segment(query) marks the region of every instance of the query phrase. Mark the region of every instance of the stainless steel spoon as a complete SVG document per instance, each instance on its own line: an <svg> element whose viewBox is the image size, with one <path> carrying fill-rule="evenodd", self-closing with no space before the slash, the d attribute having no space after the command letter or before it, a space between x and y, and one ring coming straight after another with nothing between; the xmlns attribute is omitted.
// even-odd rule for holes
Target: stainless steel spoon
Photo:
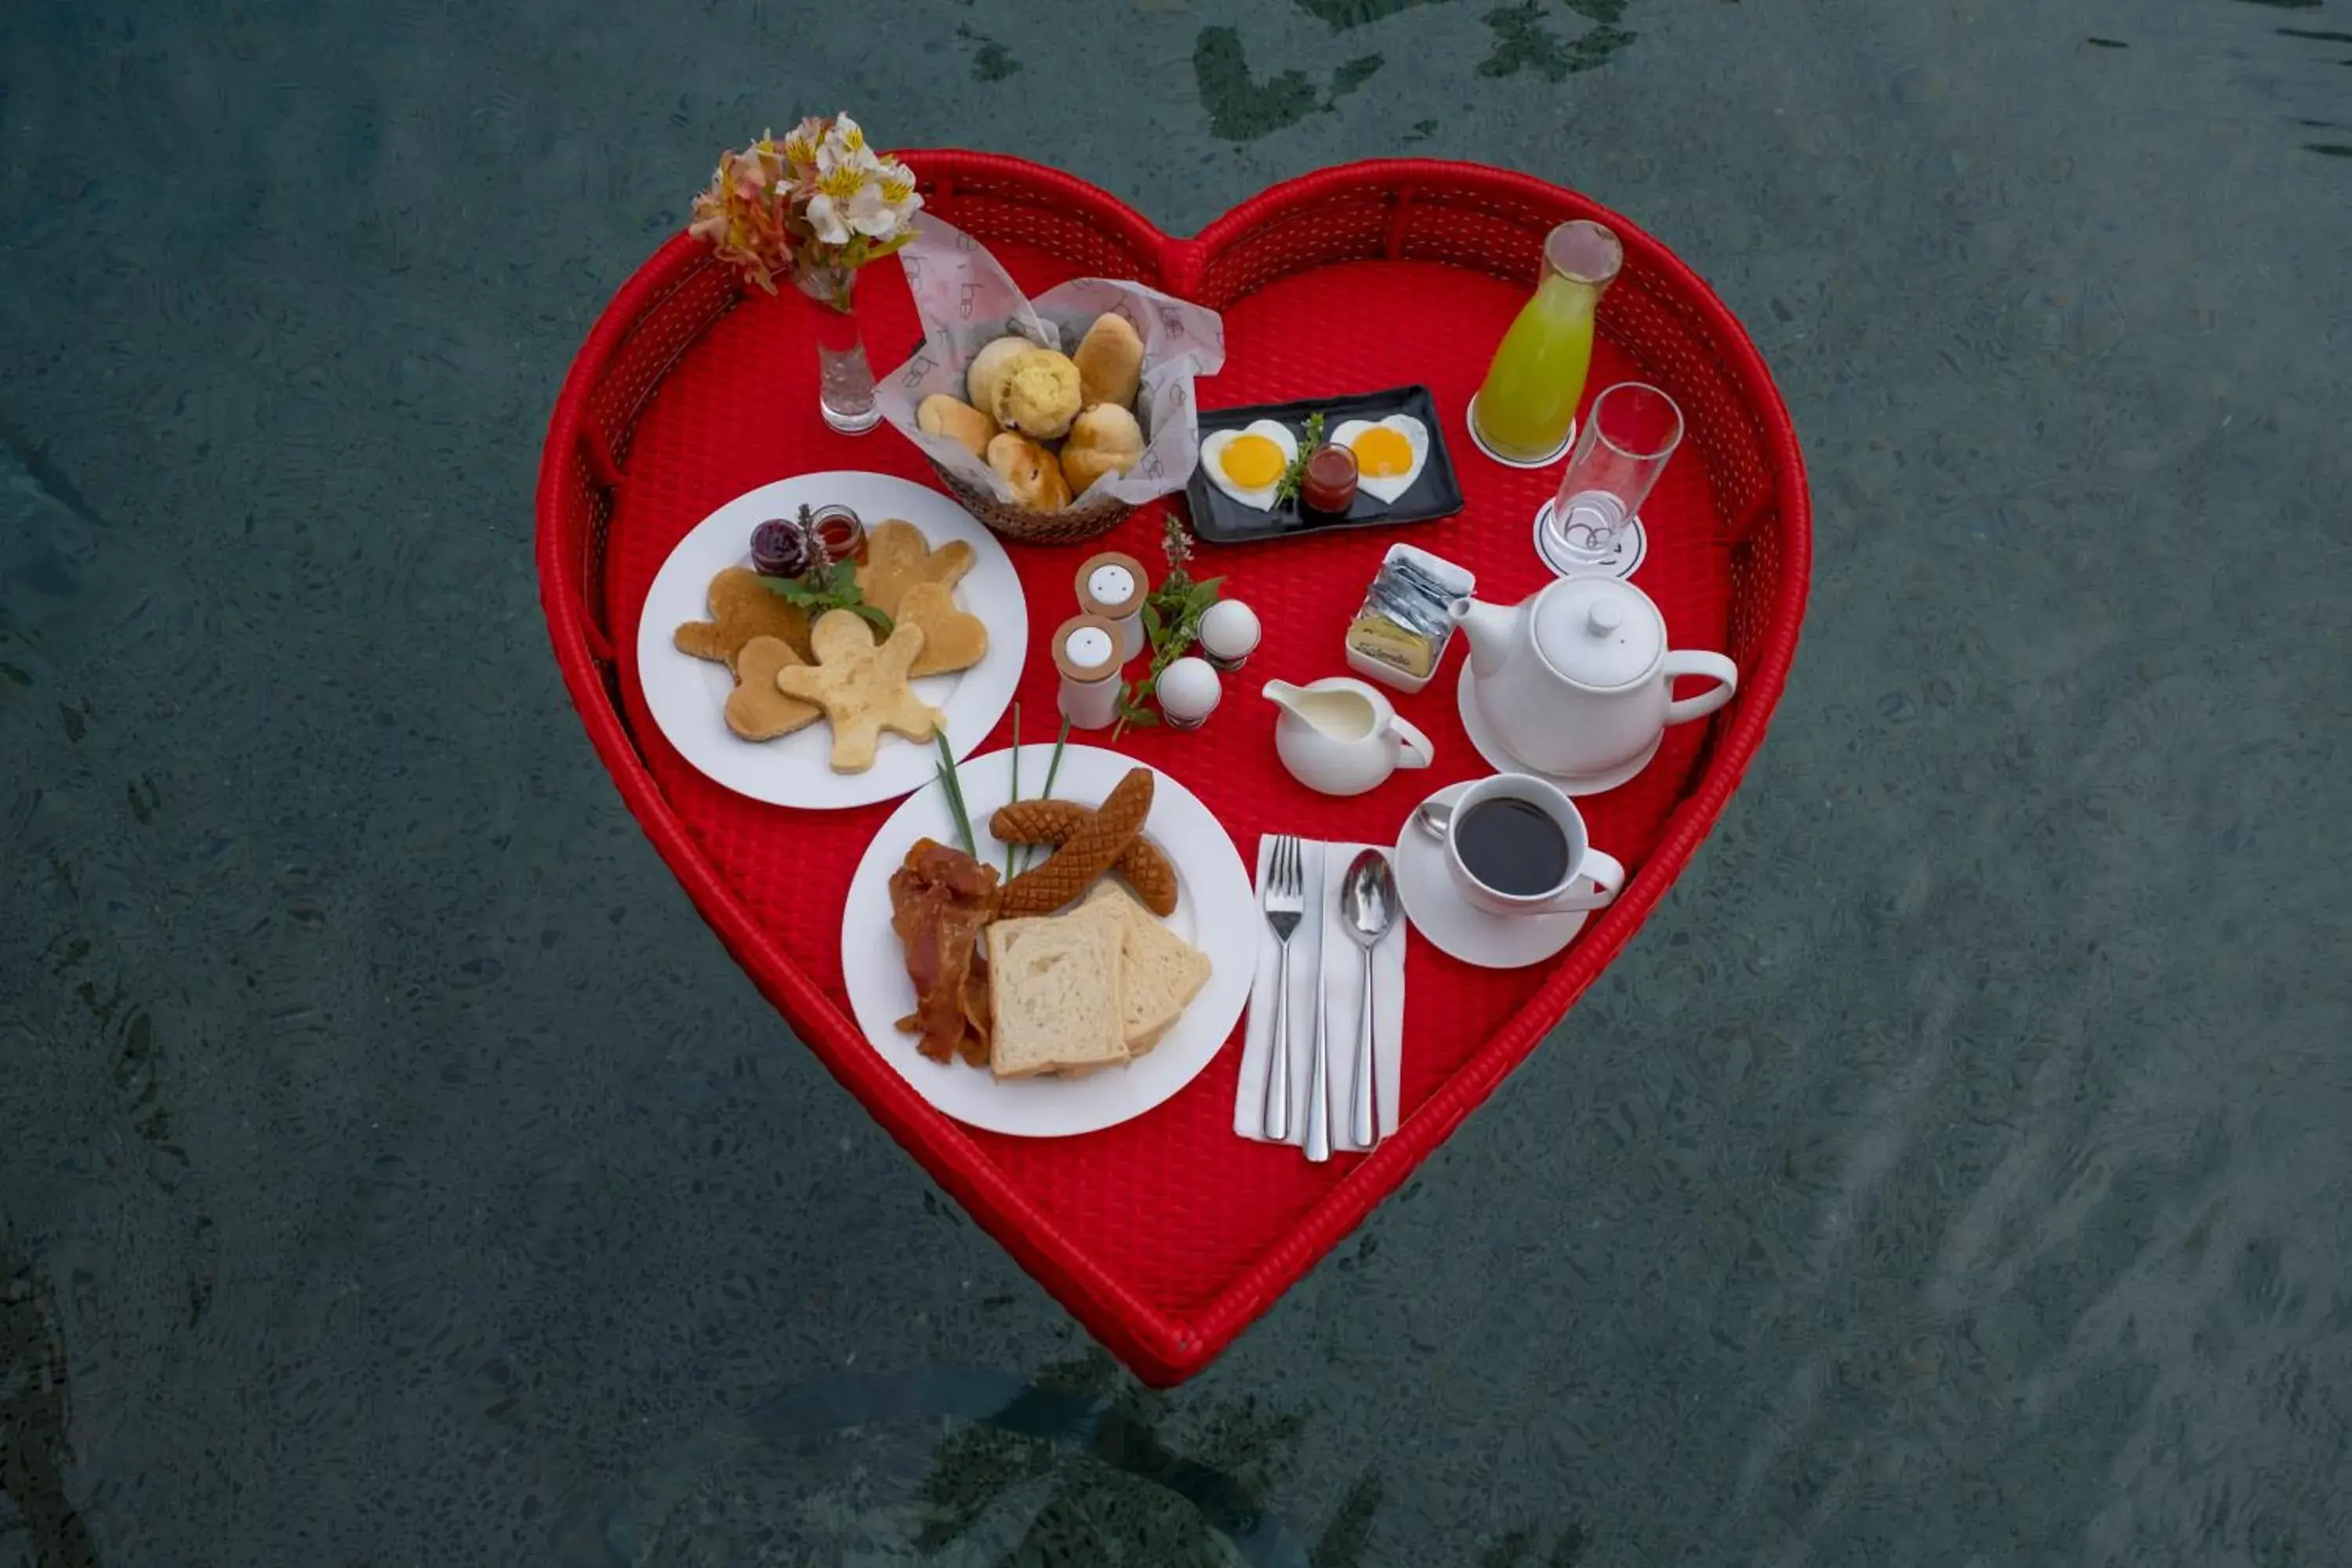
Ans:
<svg viewBox="0 0 2352 1568"><path fill-rule="evenodd" d="M1376 1080L1374 1048L1374 948L1393 924L1397 908L1397 892L1391 863L1380 850L1365 849L1350 862L1343 886L1341 906L1342 921L1363 952L1363 984L1351 1099L1350 1134L1358 1147L1370 1149L1377 1138Z"/></svg>

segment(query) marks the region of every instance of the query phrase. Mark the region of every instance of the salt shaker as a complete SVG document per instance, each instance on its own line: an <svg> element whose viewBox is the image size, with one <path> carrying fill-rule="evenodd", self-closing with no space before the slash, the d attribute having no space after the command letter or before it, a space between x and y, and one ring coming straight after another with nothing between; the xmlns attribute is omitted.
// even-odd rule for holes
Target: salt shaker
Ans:
<svg viewBox="0 0 2352 1568"><path fill-rule="evenodd" d="M1067 619L1055 632L1050 647L1059 673L1058 708L1075 728L1093 730L1109 727L1116 721L1122 664L1116 626L1101 617L1083 615Z"/></svg>
<svg viewBox="0 0 2352 1568"><path fill-rule="evenodd" d="M1215 669L1203 658L1190 656L1172 660L1161 672L1153 689L1168 728L1176 731L1198 730L1217 706L1221 696L1221 684Z"/></svg>
<svg viewBox="0 0 2352 1568"><path fill-rule="evenodd" d="M1262 631L1258 616L1247 604L1238 600L1221 600L1209 605L1198 626L1198 640L1205 658L1221 672L1229 673L1241 669L1260 641Z"/></svg>
<svg viewBox="0 0 2352 1568"><path fill-rule="evenodd" d="M1139 560L1124 553L1108 551L1090 557L1077 569L1076 589L1081 615L1096 616L1112 625L1118 639L1118 659L1122 663L1139 655L1145 643L1140 614L1147 595L1145 569Z"/></svg>

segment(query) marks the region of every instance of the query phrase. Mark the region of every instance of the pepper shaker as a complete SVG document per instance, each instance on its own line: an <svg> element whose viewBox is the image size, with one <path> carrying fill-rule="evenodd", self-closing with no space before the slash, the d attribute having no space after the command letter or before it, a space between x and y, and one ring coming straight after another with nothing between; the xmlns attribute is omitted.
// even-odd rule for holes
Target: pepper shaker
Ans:
<svg viewBox="0 0 2352 1568"><path fill-rule="evenodd" d="M1088 558L1079 568L1076 579L1076 590L1081 615L1098 617L1111 625L1118 637L1118 658L1121 664L1138 656L1145 642L1140 614L1146 596L1147 575L1140 561L1123 552L1105 552Z"/></svg>
<svg viewBox="0 0 2352 1568"><path fill-rule="evenodd" d="M1058 708L1075 728L1094 730L1110 727L1117 716L1121 665L1117 627L1102 617L1084 615L1066 619L1055 632L1050 647L1059 674Z"/></svg>

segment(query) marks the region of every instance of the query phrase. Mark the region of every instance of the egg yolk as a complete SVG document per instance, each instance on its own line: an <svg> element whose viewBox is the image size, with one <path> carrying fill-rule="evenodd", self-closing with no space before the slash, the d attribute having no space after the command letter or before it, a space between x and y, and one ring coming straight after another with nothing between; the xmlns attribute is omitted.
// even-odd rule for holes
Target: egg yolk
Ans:
<svg viewBox="0 0 2352 1568"><path fill-rule="evenodd" d="M1223 448L1218 463L1225 476L1238 485L1254 489L1277 483L1288 466L1283 450L1267 437L1245 433L1238 436Z"/></svg>
<svg viewBox="0 0 2352 1568"><path fill-rule="evenodd" d="M1358 434L1352 445L1360 472L1371 477L1391 477L1408 472L1412 463L1412 448L1405 436L1390 426L1377 426Z"/></svg>

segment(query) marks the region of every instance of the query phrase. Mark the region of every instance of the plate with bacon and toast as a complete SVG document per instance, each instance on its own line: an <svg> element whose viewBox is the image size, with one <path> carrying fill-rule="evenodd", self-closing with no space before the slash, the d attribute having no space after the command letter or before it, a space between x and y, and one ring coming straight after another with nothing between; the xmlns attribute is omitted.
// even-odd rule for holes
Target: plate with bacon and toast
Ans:
<svg viewBox="0 0 2352 1568"><path fill-rule="evenodd" d="M911 795L875 835L855 875L845 906L841 957L853 1012L871 1045L935 1108L973 1127L1024 1136L1057 1137L1096 1131L1137 1117L1175 1095L1212 1061L1240 1019L1252 984L1258 917L1249 873L1230 836L1195 795L1171 777L1112 752L1086 746L1034 745L1017 749L1024 794L1015 799L1013 749L964 761L953 775ZM962 821L969 821L974 853L962 848Z"/></svg>

